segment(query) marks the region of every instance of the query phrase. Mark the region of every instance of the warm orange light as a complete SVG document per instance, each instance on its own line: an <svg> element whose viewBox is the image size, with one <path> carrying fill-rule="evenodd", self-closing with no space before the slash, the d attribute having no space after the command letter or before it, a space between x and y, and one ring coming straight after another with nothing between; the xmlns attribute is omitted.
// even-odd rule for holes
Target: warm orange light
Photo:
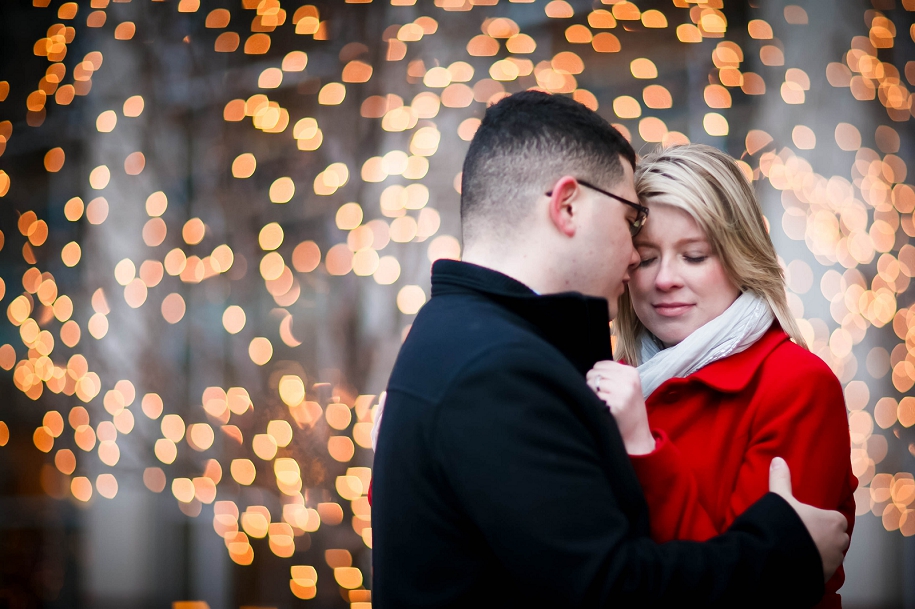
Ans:
<svg viewBox="0 0 915 609"><path fill-rule="evenodd" d="M110 133L116 127L117 121L117 114L112 110L108 110L101 113L96 120L96 127L99 132L104 133Z"/></svg>
<svg viewBox="0 0 915 609"><path fill-rule="evenodd" d="M812 129L803 125L797 125L792 131L792 140L799 149L806 150L814 149L816 146L816 136Z"/></svg>
<svg viewBox="0 0 915 609"><path fill-rule="evenodd" d="M88 502L92 495L93 490L92 485L88 478L80 476L72 479L70 486L71 492L76 499L83 502Z"/></svg>
<svg viewBox="0 0 915 609"><path fill-rule="evenodd" d="M344 85L340 83L328 83L321 88L318 97L318 103L322 105L338 105L342 103L346 94L346 89Z"/></svg>
<svg viewBox="0 0 915 609"><path fill-rule="evenodd" d="M187 438L189 446L196 451L205 451L211 447L215 439L215 435L211 426L205 423L197 423L189 426L187 432Z"/></svg>
<svg viewBox="0 0 915 609"><path fill-rule="evenodd" d="M536 41L528 35L519 33L509 38L505 41L506 48L510 53L519 54L528 54L533 53L536 49Z"/></svg>
<svg viewBox="0 0 915 609"><path fill-rule="evenodd" d="M295 193L295 185L293 181L290 177L281 177L273 182L269 190L269 197L272 203L288 203L293 197Z"/></svg>
<svg viewBox="0 0 915 609"><path fill-rule="evenodd" d="M176 324L182 320L187 308L183 297L177 293L169 293L163 300L161 306L161 312L164 319L171 324Z"/></svg>
<svg viewBox="0 0 915 609"><path fill-rule="evenodd" d="M852 124L843 122L838 124L835 130L835 140L837 144L842 150L849 151L857 150L861 145L861 136L859 130Z"/></svg>
<svg viewBox="0 0 915 609"><path fill-rule="evenodd" d="M743 82L741 89L746 95L761 95L765 94L766 90L765 82L760 75L750 72L746 72L742 74Z"/></svg>
<svg viewBox="0 0 915 609"><path fill-rule="evenodd" d="M566 29L565 34L566 39L569 43L576 44L587 44L592 42L593 37L590 29L586 26L579 24L571 25Z"/></svg>
<svg viewBox="0 0 915 609"><path fill-rule="evenodd" d="M359 60L353 60L346 64L342 73L341 80L345 83L364 83L369 81L373 73L373 69L371 65Z"/></svg>
<svg viewBox="0 0 915 609"><path fill-rule="evenodd" d="M230 472L233 479L238 483L245 486L252 484L256 476L256 470L253 462L248 459L234 459L231 463L230 468Z"/></svg>
<svg viewBox="0 0 915 609"><path fill-rule="evenodd" d="M718 109L731 107L731 96L728 90L724 86L712 84L705 87L704 92L704 98L708 107Z"/></svg>
<svg viewBox="0 0 915 609"><path fill-rule="evenodd" d="M77 463L74 453L68 449L61 449L55 455L55 465L60 472L66 475L71 475L75 470Z"/></svg>
<svg viewBox="0 0 915 609"><path fill-rule="evenodd" d="M273 348L271 343L266 337L255 337L249 344L248 352L251 360L257 365L262 366L269 362L273 355Z"/></svg>
<svg viewBox="0 0 915 609"><path fill-rule="evenodd" d="M266 54L270 47L271 43L271 39L267 34L259 33L255 33L248 37L245 43L244 50L244 54L259 55Z"/></svg>
<svg viewBox="0 0 915 609"><path fill-rule="evenodd" d="M64 164L65 160L65 154L62 148L59 147L53 148L47 152L44 158L44 165L46 170L53 173L60 171Z"/></svg>
<svg viewBox="0 0 915 609"><path fill-rule="evenodd" d="M358 568L352 567L342 567L334 569L334 577L338 584L343 588L348 589L352 589L360 587L363 582L363 577L362 573Z"/></svg>
<svg viewBox="0 0 915 609"><path fill-rule="evenodd" d="M110 171L108 167L104 165L100 165L92 170L90 173L89 180L90 185L93 189L100 190L106 188L110 180Z"/></svg>
<svg viewBox="0 0 915 609"><path fill-rule="evenodd" d="M156 441L154 447L154 453L161 462L165 464L170 464L174 462L177 457L177 447L174 442L166 438L161 438Z"/></svg>
<svg viewBox="0 0 915 609"><path fill-rule="evenodd" d="M604 9L597 9L588 14L588 20L589 26L595 29L607 29L616 27L617 23L611 12Z"/></svg>
<svg viewBox="0 0 915 609"><path fill-rule="evenodd" d="M650 79L657 78L658 72L656 65L650 60L646 58L637 58L630 63L630 71L635 78L642 79Z"/></svg>
<svg viewBox="0 0 915 609"><path fill-rule="evenodd" d="M668 21L662 12L653 9L645 11L641 14L641 20L643 25L647 28L654 28L659 29L668 27Z"/></svg>
<svg viewBox="0 0 915 609"><path fill-rule="evenodd" d="M137 151L130 154L125 158L124 165L125 173L129 175L139 175L144 170L146 163L145 155L141 152Z"/></svg>
<svg viewBox="0 0 915 609"><path fill-rule="evenodd" d="M236 334L244 328L246 321L246 316L244 310L240 307L236 305L232 305L227 308L223 314L222 320L224 328L231 334Z"/></svg>
<svg viewBox="0 0 915 609"><path fill-rule="evenodd" d="M760 50L760 59L763 64L767 66L780 66L784 65L784 53L779 47L772 45L765 45Z"/></svg>
<svg viewBox="0 0 915 609"><path fill-rule="evenodd" d="M182 231L182 236L185 242L190 245L195 245L201 242L205 235L206 227L200 218L192 218L184 224Z"/></svg>
<svg viewBox="0 0 915 609"><path fill-rule="evenodd" d="M253 154L249 153L244 153L235 158L232 164L232 175L237 178L248 178L252 176L256 168L256 160Z"/></svg>
<svg viewBox="0 0 915 609"><path fill-rule="evenodd" d="M672 97L668 89L660 85L648 85L643 91L643 100L648 108L657 109L664 109L672 107Z"/></svg>
<svg viewBox="0 0 915 609"><path fill-rule="evenodd" d="M544 10L547 17L554 18L570 18L574 16L574 9L569 3L564 0L552 0L545 6Z"/></svg>
<svg viewBox="0 0 915 609"><path fill-rule="evenodd" d="M332 458L340 462L348 462L353 458L355 448L352 440L346 436L332 436L328 441L328 452Z"/></svg>
<svg viewBox="0 0 915 609"><path fill-rule="evenodd" d="M183 438L186 430L185 424L181 416L176 414L169 414L164 416L160 425L163 436L176 443Z"/></svg>
<svg viewBox="0 0 915 609"><path fill-rule="evenodd" d="M497 40L484 34L480 34L471 39L468 43L466 48L468 53L472 56L485 57L496 55L499 51L500 46Z"/></svg>
<svg viewBox="0 0 915 609"><path fill-rule="evenodd" d="M156 419L161 415L164 406L161 398L158 394L152 393L148 393L142 398L141 407L145 415L151 419Z"/></svg>
<svg viewBox="0 0 915 609"><path fill-rule="evenodd" d="M707 133L712 136L724 136L728 134L729 130L729 126L725 117L720 114L711 112L706 114L703 119L703 125Z"/></svg>
<svg viewBox="0 0 915 609"><path fill-rule="evenodd" d="M320 518L320 522L332 526L338 525L342 522L343 516L343 511L340 505L334 502L326 502L324 503L319 503L317 507L317 511Z"/></svg>
<svg viewBox="0 0 915 609"><path fill-rule="evenodd" d="M613 100L613 108L616 115L621 118L626 119L639 117L641 114L641 108L637 100L629 96L620 96Z"/></svg>
<svg viewBox="0 0 915 609"><path fill-rule="evenodd" d="M74 430L74 438L75 442L79 448L86 452L92 451L96 444L96 436L94 431L88 424L81 424Z"/></svg>
<svg viewBox="0 0 915 609"><path fill-rule="evenodd" d="M283 58L282 65L282 70L285 72L301 72L306 68L308 60L307 53L300 51L292 51Z"/></svg>

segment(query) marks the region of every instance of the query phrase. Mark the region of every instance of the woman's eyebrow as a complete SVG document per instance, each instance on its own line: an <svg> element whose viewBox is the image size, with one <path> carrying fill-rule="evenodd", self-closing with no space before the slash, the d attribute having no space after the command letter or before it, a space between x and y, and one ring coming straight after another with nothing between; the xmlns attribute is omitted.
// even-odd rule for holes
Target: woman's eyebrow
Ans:
<svg viewBox="0 0 915 609"><path fill-rule="evenodd" d="M677 246L688 245L698 243L708 244L708 239L704 237L685 237L674 242L673 245ZM650 240L638 238L633 241L633 245L636 247L659 247L656 243Z"/></svg>
<svg viewBox="0 0 915 609"><path fill-rule="evenodd" d="M679 240L675 242L675 245L687 245L695 243L703 243L708 244L708 239L704 237L687 237Z"/></svg>

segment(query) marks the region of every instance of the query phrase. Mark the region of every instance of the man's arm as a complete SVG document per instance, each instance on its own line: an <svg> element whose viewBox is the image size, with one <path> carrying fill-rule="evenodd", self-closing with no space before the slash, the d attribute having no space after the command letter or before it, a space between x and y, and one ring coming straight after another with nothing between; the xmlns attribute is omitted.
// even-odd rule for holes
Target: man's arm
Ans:
<svg viewBox="0 0 915 609"><path fill-rule="evenodd" d="M594 399L585 385L579 396L569 378L576 372L561 359L546 363L544 354L520 347L489 353L463 372L440 406L431 445L461 506L480 530L501 563L520 582L543 591L543 597L567 607L676 604L682 606L813 605L823 593L822 566L816 546L796 513L786 501L770 493L738 519L728 532L705 543L680 542L658 545L636 532L620 508L615 482L607 477L594 436L576 412L595 405L568 403L578 399Z"/></svg>

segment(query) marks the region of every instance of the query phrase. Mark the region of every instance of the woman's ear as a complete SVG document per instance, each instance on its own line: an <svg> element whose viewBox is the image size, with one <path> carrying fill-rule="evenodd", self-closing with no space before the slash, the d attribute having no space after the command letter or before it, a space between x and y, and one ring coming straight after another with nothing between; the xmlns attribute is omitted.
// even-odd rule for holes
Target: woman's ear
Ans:
<svg viewBox="0 0 915 609"><path fill-rule="evenodd" d="M581 201L581 190L576 179L570 176L564 176L555 182L552 189L549 193L548 211L551 222L558 231L568 237L572 237L576 234L579 210L578 206Z"/></svg>

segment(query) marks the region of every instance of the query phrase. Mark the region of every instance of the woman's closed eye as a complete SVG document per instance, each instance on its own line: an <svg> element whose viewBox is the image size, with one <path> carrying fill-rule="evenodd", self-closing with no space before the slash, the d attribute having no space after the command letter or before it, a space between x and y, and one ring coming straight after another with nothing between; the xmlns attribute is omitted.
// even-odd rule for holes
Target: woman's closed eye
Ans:
<svg viewBox="0 0 915 609"><path fill-rule="evenodd" d="M682 259L689 264L696 265L700 264L708 260L710 256L707 254L700 254L683 254ZM640 268L648 267L655 263L658 259L657 255L645 254L640 256L640 259L637 265Z"/></svg>

